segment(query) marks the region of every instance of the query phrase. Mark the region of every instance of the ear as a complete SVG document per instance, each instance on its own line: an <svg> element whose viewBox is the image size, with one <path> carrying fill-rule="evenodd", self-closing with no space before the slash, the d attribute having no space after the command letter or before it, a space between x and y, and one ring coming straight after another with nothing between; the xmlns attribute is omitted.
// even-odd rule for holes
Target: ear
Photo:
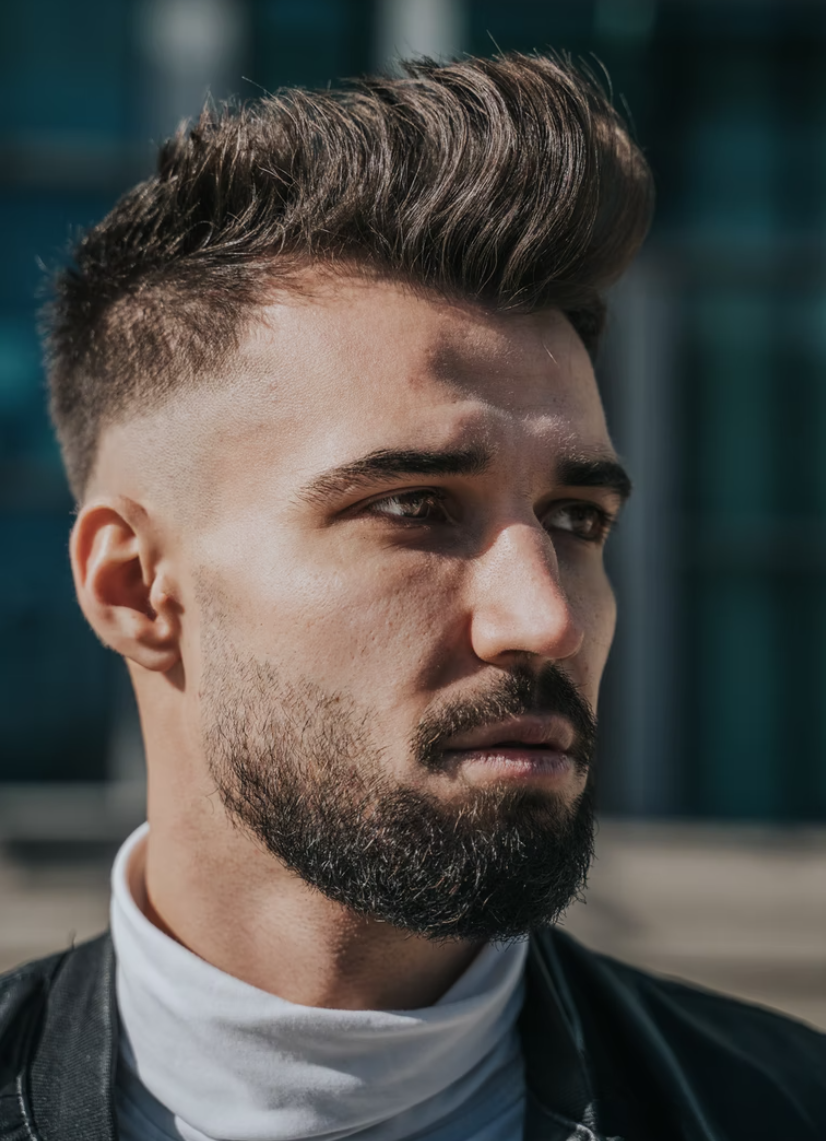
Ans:
<svg viewBox="0 0 826 1141"><path fill-rule="evenodd" d="M70 550L73 575L81 609L94 630L105 644L126 658L149 670L167 672L180 660L180 609L161 570L162 555L156 532L145 509L135 502L124 497L89 503L81 509L72 532Z"/></svg>

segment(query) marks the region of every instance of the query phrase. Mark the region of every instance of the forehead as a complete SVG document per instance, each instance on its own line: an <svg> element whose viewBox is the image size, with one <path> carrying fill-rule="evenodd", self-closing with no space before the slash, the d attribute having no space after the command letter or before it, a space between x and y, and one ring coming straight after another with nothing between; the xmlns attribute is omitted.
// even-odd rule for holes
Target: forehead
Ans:
<svg viewBox="0 0 826 1141"><path fill-rule="evenodd" d="M558 312L547 310L531 314L496 314L479 306L454 304L437 297L422 296L391 282L331 282L321 294L271 305L249 330L239 355L239 370L262 409L274 416L296 439L316 435L316 446L333 451L343 436L355 447L361 438L369 446L378 432L403 433L408 444L427 443L410 438L443 429L447 432L469 418L493 431L509 422L557 431L586 448L605 449L607 438L602 406L588 354L568 321Z"/></svg>
<svg viewBox="0 0 826 1141"><path fill-rule="evenodd" d="M150 415L151 424L139 419L106 433L97 471L107 485L119 473L181 489L195 479L212 494L260 479L306 480L325 467L346 462L380 448L442 448L482 442L508 457L520 455L531 435L546 448L557 445L569 451L605 453L611 446L590 359L573 328L560 313L548 310L526 315L496 314L476 305L459 305L390 283L358 280L328 281L306 296L282 298L256 312L230 365Z"/></svg>

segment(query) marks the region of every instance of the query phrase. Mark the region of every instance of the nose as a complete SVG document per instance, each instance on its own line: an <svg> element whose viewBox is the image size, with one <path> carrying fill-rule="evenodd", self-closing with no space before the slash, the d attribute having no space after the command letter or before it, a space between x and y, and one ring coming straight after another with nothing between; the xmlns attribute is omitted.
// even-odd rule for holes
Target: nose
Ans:
<svg viewBox="0 0 826 1141"><path fill-rule="evenodd" d="M554 661L562 661L575 655L582 646L584 633L561 583L558 561L551 539L541 527L525 524L513 524L500 530L494 544L478 559L474 581L474 601L471 623L471 639L474 652L482 660L502 666L510 663L510 659L528 654Z"/></svg>

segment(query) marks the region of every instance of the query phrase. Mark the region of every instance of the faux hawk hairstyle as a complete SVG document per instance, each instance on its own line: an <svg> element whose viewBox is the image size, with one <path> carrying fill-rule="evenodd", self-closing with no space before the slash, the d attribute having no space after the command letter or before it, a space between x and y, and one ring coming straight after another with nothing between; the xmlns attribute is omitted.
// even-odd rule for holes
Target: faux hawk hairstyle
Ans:
<svg viewBox="0 0 826 1141"><path fill-rule="evenodd" d="M367 77L334 90L287 89L248 105L207 107L195 125L161 145L157 173L131 190L74 245L72 262L56 274L43 319L51 408L72 492L82 502L103 428L162 404L167 397L218 369L238 345L244 328L276 288L299 289L302 272L311 267L363 271L450 299L474 302L497 311L527 312L548 307L564 312L593 356L605 320L604 291L628 266L646 236L654 193L648 165L598 83L564 58L506 53L493 59L467 58L443 65L427 60L405 63L402 77Z"/></svg>

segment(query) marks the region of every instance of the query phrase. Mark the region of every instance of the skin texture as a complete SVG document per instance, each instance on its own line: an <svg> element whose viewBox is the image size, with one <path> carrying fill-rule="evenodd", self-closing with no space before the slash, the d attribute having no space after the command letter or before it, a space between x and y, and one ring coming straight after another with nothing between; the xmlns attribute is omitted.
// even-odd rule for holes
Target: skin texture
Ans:
<svg viewBox="0 0 826 1141"><path fill-rule="evenodd" d="M509 671L558 663L593 710L615 627L615 601L603 566L603 544L572 531L571 501L615 515L622 497L610 486L573 486L560 480L564 460L614 457L589 357L567 320L555 312L504 316L414 293L397 284L353 278L320 283L310 296L277 299L249 325L233 367L151 413L105 430L93 479L72 535L72 564L81 608L102 640L127 659L138 701L147 752L150 836L130 870L134 893L152 920L219 969L296 1003L343 1008L412 1008L434 1002L470 962L478 946L468 942L435 943L351 912L304 884L231 819L216 791L204 751L204 659L219 624L239 656L269 662L286 679L309 677L326 692L348 691L370 700L372 738L381 745L385 778L460 806L469 789L502 778L481 764L433 770L412 764L409 741L422 716L441 702L471 698ZM389 477L343 487L318 485L323 472L381 449L464 449L486 449L489 466L477 474ZM399 520L399 492L439 491L448 507L449 522ZM552 795L572 807L583 791L586 775L575 768L553 782Z"/></svg>

